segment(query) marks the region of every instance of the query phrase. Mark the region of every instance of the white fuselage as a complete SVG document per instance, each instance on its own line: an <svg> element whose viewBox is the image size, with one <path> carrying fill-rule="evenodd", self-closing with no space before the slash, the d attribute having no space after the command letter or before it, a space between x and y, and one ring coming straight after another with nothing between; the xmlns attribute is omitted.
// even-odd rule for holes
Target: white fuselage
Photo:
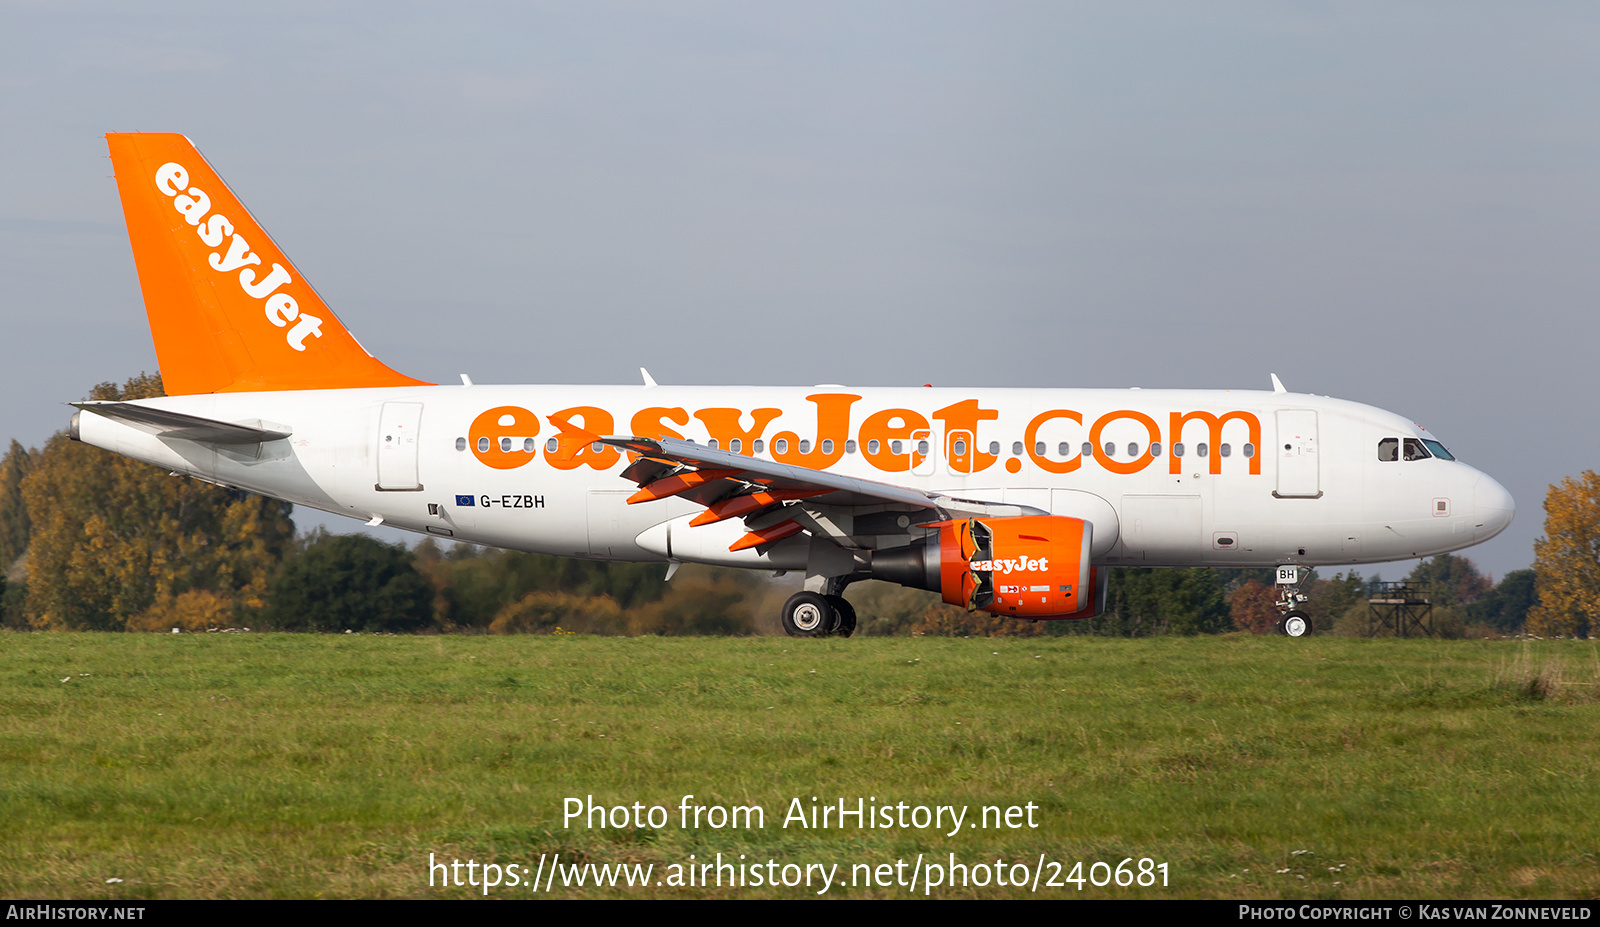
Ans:
<svg viewBox="0 0 1600 927"><path fill-rule="evenodd" d="M142 404L211 419L291 431L291 437L258 445L218 446L156 436L97 414L82 414L75 429L85 442L179 472L338 514L480 544L567 556L642 561L669 559L777 569L805 569L809 542L803 537L730 554L727 545L744 531L737 520L691 529L686 521L702 507L678 498L628 505L634 485L619 475L628 462L612 447L563 463L546 452L554 413L594 434L670 434L750 454L760 440L759 456L807 454L792 461L837 473L970 499L1024 506L1092 521L1096 564L1214 566L1383 562L1431 555L1481 543L1508 525L1515 509L1507 492L1489 476L1449 458L1380 459L1380 441L1432 438L1400 416L1370 406L1306 394L1240 391L850 388L506 386L475 385L192 395L146 400Z"/></svg>

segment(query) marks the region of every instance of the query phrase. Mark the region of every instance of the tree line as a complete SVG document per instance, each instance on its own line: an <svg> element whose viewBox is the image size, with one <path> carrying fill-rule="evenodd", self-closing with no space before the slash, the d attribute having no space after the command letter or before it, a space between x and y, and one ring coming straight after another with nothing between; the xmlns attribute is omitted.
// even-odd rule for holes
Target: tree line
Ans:
<svg viewBox="0 0 1600 927"><path fill-rule="evenodd" d="M161 469L72 441L61 431L36 451L13 440L0 465L0 583L0 621L12 629L151 631L239 628L314 631L660 634L748 634L777 632L776 614L792 588L755 572L686 566L669 582L663 565L577 560L424 540L410 548L359 535L295 534L290 504L165 473ZM877 583L858 584L847 592L861 617L858 633L975 636L1086 634L1113 636L1193 635L1240 631L1271 633L1277 621L1271 570L1113 568L1105 614L1073 622L1025 622L947 606L932 593ZM1489 636L1527 631L1542 636L1587 636L1600 603L1600 480L1592 472L1552 487L1534 569L1511 571L1495 585L1466 558L1445 554L1420 562L1405 579L1427 590L1435 606L1434 627L1446 636ZM1317 632L1356 635L1368 633L1367 600L1379 579L1350 571L1305 582L1306 610ZM92 399L123 400L163 395L159 375L140 375L123 384L101 383L89 393Z"/></svg>

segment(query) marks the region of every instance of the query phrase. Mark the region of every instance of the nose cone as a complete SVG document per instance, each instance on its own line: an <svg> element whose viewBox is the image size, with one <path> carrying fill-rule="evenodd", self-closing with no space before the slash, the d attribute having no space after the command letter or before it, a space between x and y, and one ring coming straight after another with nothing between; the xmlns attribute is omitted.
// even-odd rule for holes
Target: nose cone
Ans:
<svg viewBox="0 0 1600 927"><path fill-rule="evenodd" d="M1497 481L1486 475L1480 475L1473 492L1475 517L1474 528L1475 541L1482 542L1497 535L1510 525L1515 515L1515 503L1511 496Z"/></svg>

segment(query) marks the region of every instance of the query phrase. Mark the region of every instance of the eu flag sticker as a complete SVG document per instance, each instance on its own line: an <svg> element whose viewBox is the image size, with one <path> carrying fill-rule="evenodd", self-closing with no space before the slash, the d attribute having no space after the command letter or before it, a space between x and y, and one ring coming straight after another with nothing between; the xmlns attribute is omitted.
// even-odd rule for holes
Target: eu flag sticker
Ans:
<svg viewBox="0 0 1600 927"><path fill-rule="evenodd" d="M459 507L471 507L475 505L475 496L471 495L461 495L459 494L455 496L455 504Z"/></svg>

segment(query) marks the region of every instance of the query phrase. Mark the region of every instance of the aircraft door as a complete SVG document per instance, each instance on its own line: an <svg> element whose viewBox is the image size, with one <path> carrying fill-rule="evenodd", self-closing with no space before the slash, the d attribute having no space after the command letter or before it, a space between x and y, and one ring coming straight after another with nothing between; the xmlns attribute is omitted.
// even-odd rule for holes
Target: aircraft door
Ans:
<svg viewBox="0 0 1600 927"><path fill-rule="evenodd" d="M411 402L387 402L382 405L377 451L377 489L381 491L418 491L424 488L419 480L418 465L420 419L424 404Z"/></svg>
<svg viewBox="0 0 1600 927"><path fill-rule="evenodd" d="M1319 465L1317 445L1317 413L1313 410L1281 410L1276 413L1277 432L1276 455L1278 463L1277 488L1274 495L1281 498L1316 498L1321 496L1319 481Z"/></svg>

